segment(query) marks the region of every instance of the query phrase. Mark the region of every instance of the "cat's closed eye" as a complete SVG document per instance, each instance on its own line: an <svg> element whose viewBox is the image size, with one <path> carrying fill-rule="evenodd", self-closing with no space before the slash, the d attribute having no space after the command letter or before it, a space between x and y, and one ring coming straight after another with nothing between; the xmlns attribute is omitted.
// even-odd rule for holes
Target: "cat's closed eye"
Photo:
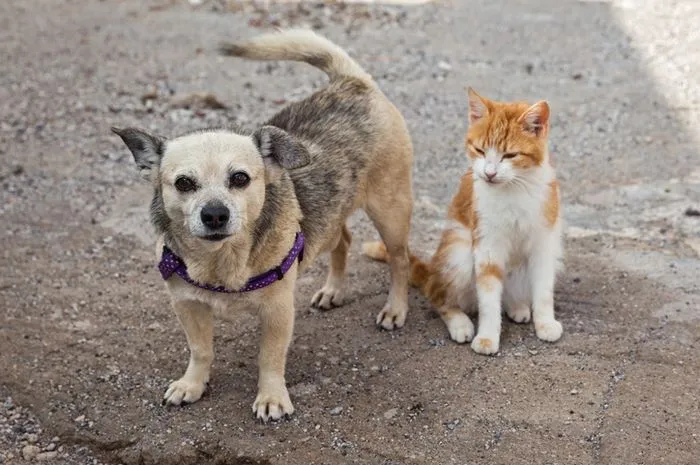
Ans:
<svg viewBox="0 0 700 465"><path fill-rule="evenodd" d="M520 154L516 152L512 152L510 153L505 153L502 158L505 159L510 159L514 158Z"/></svg>
<svg viewBox="0 0 700 465"><path fill-rule="evenodd" d="M472 146L473 150L478 154L482 156L484 155L484 151L481 149L474 146Z"/></svg>

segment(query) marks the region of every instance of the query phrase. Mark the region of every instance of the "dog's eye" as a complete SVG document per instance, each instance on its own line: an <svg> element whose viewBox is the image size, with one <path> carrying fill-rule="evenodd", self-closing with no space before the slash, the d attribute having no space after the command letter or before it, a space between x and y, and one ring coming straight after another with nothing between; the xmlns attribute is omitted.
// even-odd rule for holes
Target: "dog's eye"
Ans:
<svg viewBox="0 0 700 465"><path fill-rule="evenodd" d="M250 181L250 177L244 172L234 172L230 177L229 184L230 182L230 187L242 188L248 185Z"/></svg>
<svg viewBox="0 0 700 465"><path fill-rule="evenodd" d="M179 176L175 181L175 186L178 191L183 192L188 192L196 190L197 186L194 180L190 178L183 176Z"/></svg>
<svg viewBox="0 0 700 465"><path fill-rule="evenodd" d="M514 158L519 155L518 154L517 152L512 152L514 153L506 153L503 155L503 159L510 159Z"/></svg>

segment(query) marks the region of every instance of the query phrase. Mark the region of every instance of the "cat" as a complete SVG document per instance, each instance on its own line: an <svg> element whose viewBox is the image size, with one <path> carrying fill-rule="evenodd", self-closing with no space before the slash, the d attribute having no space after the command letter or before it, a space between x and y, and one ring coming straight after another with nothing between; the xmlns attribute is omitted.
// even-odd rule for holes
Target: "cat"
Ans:
<svg viewBox="0 0 700 465"><path fill-rule="evenodd" d="M502 302L509 318L518 323L534 322L537 338L551 343L560 339L564 328L554 315L554 292L555 278L563 260L562 226L559 185L548 153L549 105L545 100L531 105L521 102L499 102L487 99L469 87L469 126L464 143L471 168L460 179L460 186L448 209L448 219L437 250L428 263L411 254L411 281L434 305L448 329L451 339L459 343L471 342L472 349L479 354L495 354L499 350L501 326ZM384 261L388 258L383 242L364 243L363 252L371 258ZM465 312L475 301L478 307L478 330L474 338L474 326Z"/></svg>

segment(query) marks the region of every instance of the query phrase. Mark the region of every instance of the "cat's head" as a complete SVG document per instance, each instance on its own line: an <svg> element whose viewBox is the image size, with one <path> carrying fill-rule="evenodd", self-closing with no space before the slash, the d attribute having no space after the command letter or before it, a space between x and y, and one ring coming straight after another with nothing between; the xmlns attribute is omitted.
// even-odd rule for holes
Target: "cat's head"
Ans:
<svg viewBox="0 0 700 465"><path fill-rule="evenodd" d="M474 174L476 179L494 186L504 185L535 176L541 167L549 166L547 143L549 120L549 107L546 101L540 101L532 105L521 102L496 102L481 96L469 87L469 127L465 141L467 154L471 161Z"/></svg>

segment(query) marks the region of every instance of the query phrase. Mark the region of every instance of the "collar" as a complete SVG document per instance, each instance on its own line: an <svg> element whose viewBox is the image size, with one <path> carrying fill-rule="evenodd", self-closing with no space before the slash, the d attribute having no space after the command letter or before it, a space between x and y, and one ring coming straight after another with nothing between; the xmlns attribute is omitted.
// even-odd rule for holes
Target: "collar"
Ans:
<svg viewBox="0 0 700 465"><path fill-rule="evenodd" d="M228 289L223 286L214 286L197 282L190 278L187 272L187 268L183 260L179 257L166 246L163 247L163 252L158 267L163 279L168 280L174 273L193 286L213 292L228 293L242 293L257 290L268 286L279 280L282 280L284 276L298 258L300 263L303 259L303 254L305 242L303 232L298 232L293 245L290 251L279 266L266 272L249 279L245 286L239 290Z"/></svg>

